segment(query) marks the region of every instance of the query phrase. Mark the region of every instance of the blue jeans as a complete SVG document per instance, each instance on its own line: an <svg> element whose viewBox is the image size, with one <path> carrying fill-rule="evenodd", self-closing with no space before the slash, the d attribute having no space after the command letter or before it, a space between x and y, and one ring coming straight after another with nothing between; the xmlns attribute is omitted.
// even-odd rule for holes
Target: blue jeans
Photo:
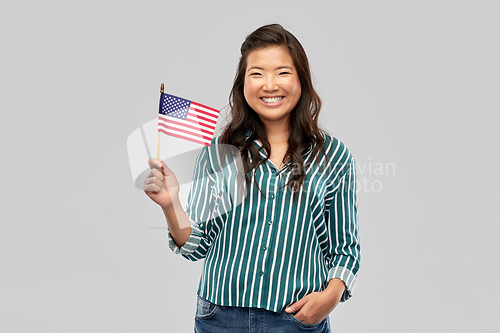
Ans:
<svg viewBox="0 0 500 333"><path fill-rule="evenodd" d="M292 313L288 313L284 311L278 313L259 308L250 308L226 306L221 306L217 305L197 296L197 307L196 311L194 333L222 333L226 332L235 333L285 333L304 332L331 333L330 324L328 315L322 322L315 324L306 324L296 318Z"/></svg>

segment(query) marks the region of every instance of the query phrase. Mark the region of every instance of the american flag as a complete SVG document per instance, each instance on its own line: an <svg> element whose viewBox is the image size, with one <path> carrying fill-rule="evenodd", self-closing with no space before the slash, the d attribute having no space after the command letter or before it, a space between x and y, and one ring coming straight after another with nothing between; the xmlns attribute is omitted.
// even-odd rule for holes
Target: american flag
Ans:
<svg viewBox="0 0 500 333"><path fill-rule="evenodd" d="M159 106L158 127L158 131L171 136L209 146L212 139L219 114L219 110L191 101L165 93L161 93Z"/></svg>

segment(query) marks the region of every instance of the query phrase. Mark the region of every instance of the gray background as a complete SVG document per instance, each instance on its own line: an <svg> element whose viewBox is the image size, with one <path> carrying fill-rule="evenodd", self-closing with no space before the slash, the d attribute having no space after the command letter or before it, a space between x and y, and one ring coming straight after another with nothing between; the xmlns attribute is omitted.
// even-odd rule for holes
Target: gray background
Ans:
<svg viewBox="0 0 500 333"><path fill-rule="evenodd" d="M239 55L239 47L246 35L264 23L280 22L299 38L309 56L317 88L324 102L322 125L349 147L358 164L358 178L368 186L359 190L360 232L363 250L362 265L352 300L339 305L330 315L334 332L500 332L498 271L498 136L496 132L500 69L498 1L363 1L341 2L289 1L205 2L33 1L3 4L0 11L1 57L2 172L3 176L0 245L0 332L192 332L198 281L203 262L191 263L169 251L163 213L145 194L133 185L126 140L132 132L157 116L159 83L165 82L166 91L219 108L226 106Z"/></svg>

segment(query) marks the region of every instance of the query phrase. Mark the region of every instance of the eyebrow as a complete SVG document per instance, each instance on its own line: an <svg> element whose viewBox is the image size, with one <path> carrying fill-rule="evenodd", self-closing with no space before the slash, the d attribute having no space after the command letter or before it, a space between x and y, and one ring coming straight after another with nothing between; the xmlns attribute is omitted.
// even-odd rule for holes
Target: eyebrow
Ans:
<svg viewBox="0 0 500 333"><path fill-rule="evenodd" d="M287 69L292 70L294 69L290 66L280 66L275 69L276 70ZM247 72L253 69L262 70L264 70L264 68L256 66L251 66L247 71Z"/></svg>

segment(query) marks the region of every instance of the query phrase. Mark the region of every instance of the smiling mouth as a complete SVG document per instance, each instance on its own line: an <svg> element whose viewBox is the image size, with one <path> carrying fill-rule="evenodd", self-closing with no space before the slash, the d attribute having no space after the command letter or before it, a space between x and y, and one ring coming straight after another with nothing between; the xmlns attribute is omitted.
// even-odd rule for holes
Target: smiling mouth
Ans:
<svg viewBox="0 0 500 333"><path fill-rule="evenodd" d="M280 97L261 97L261 100L266 103L271 104L278 103L282 101L284 97L282 96L278 96Z"/></svg>

